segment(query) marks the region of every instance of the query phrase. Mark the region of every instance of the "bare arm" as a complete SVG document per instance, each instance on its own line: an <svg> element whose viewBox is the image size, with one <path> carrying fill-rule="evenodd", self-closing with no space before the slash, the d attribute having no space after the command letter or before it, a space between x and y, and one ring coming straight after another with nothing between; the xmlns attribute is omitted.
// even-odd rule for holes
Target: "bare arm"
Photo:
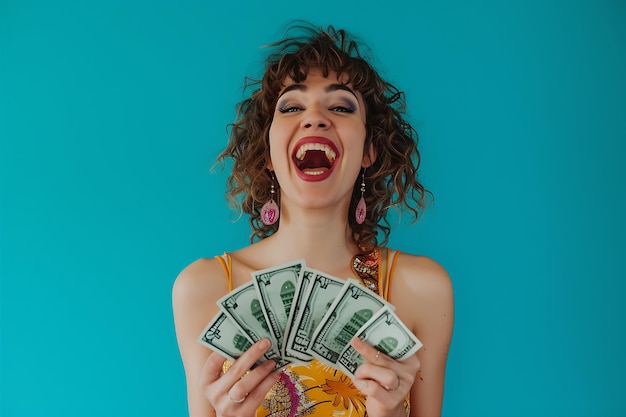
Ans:
<svg viewBox="0 0 626 417"><path fill-rule="evenodd" d="M417 355L420 362L420 370L411 389L411 417L425 417L440 416L442 405L446 364L453 328L454 314L452 285L447 272L437 263L427 258L402 254L398 260L392 284L391 302L396 305L398 315L414 332L424 345Z"/></svg>
<svg viewBox="0 0 626 417"><path fill-rule="evenodd" d="M176 335L186 375L189 415L193 417L206 417L215 415L214 411L204 395L200 384L202 371L211 351L197 342L198 337L206 325L218 310L216 303L220 296L228 292L228 285L222 269L217 260L209 259L200 259L184 269L176 279L172 293L172 298Z"/></svg>
<svg viewBox="0 0 626 417"><path fill-rule="evenodd" d="M173 292L173 305L177 339L186 374L189 415L193 417L239 417L243 415L252 415L276 380L278 375L274 372L275 362L268 361L249 372L253 364L261 358L269 346L269 341L263 340L257 342L232 364L226 374L221 371L226 358L208 349L197 342L199 335L218 310L216 302L220 297L228 292L228 284L221 266L217 260L202 259L193 263L181 272L174 285Z"/></svg>
<svg viewBox="0 0 626 417"><path fill-rule="evenodd" d="M398 261L393 275L392 292L390 301L397 307L396 312L400 318L420 339L424 345L417 354L402 361L396 361L379 353L376 349L357 339L352 340L352 344L361 354L366 361L356 372L353 381L356 387L367 396L367 412L373 417L381 417L405 415L403 400L410 391L410 417L425 417L440 416L443 396L445 368L453 324L453 296L450 280L444 269L435 262L427 258L413 256L404 254Z"/></svg>

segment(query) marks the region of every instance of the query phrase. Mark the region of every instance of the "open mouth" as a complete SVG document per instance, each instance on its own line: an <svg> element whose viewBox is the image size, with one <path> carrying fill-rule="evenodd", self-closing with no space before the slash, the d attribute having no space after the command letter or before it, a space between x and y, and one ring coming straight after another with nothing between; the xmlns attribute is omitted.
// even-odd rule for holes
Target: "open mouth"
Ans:
<svg viewBox="0 0 626 417"><path fill-rule="evenodd" d="M297 148L294 157L295 164L300 171L307 175L322 175L332 168L337 157L337 153L333 146L325 143L313 142L308 143L304 143Z"/></svg>

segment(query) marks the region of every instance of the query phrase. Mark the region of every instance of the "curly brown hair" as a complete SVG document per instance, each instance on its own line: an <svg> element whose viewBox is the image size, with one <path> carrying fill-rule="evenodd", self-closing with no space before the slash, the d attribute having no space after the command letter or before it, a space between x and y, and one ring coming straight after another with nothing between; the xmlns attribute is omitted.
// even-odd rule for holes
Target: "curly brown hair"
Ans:
<svg viewBox="0 0 626 417"><path fill-rule="evenodd" d="M249 97L238 104L236 122L229 126L229 144L216 160L223 163L229 157L233 162L232 172L228 178L226 196L234 208L249 215L252 228L251 243L255 238L262 239L277 231L279 224L265 225L260 220L261 206L271 198L270 187L277 182L267 167L270 152L268 134L279 94L286 79L291 77L296 83L304 81L312 68L320 69L326 78L333 71L361 94L366 108L366 132L365 149L374 146L376 158L372 165L365 170L367 216L363 224L357 224L353 216L347 216L354 241L365 252L378 244L378 233L383 232L382 246L387 243L390 229L387 213L392 206L408 210L414 221L418 219L420 210L425 207L426 197L431 195L417 179L420 156L417 146L418 133L403 117L406 105L404 94L391 84L382 79L362 54L355 38L346 32L330 26L326 29L300 23L287 29L285 38L268 46L272 49L266 60L265 72L261 80L246 79L245 90L251 87L256 88ZM361 195L360 178L356 179L349 210L353 214ZM293 31L302 33L292 36Z"/></svg>

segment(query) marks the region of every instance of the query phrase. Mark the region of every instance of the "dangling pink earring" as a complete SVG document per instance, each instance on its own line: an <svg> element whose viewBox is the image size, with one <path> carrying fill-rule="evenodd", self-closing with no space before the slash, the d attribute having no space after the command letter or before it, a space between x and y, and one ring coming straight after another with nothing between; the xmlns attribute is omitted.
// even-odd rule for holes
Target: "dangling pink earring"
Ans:
<svg viewBox="0 0 626 417"><path fill-rule="evenodd" d="M367 209L366 204L364 198L365 187L364 176L365 171L364 169L362 175L361 190L360 188L361 193L361 197L356 207L355 213L355 217L357 224L361 224L366 220Z"/></svg>
<svg viewBox="0 0 626 417"><path fill-rule="evenodd" d="M270 200L268 201L262 206L260 216L261 220L264 224L268 226L274 224L278 220L279 216L279 208L277 204L274 200L275 189L273 184L274 178L272 174L272 182L270 192L271 193Z"/></svg>

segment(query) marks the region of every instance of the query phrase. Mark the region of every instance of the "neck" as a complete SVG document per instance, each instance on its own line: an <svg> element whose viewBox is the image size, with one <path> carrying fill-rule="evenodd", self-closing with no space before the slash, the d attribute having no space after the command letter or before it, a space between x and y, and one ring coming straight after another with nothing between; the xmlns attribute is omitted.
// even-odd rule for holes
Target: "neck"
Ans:
<svg viewBox="0 0 626 417"><path fill-rule="evenodd" d="M348 224L346 215L347 209L340 207L313 210L298 208L289 210L285 208L281 213L281 217L279 230L267 241L280 251L286 261L298 258L305 258L308 266L327 271L345 268L348 260L352 258L358 251L356 244L352 241L351 230Z"/></svg>

